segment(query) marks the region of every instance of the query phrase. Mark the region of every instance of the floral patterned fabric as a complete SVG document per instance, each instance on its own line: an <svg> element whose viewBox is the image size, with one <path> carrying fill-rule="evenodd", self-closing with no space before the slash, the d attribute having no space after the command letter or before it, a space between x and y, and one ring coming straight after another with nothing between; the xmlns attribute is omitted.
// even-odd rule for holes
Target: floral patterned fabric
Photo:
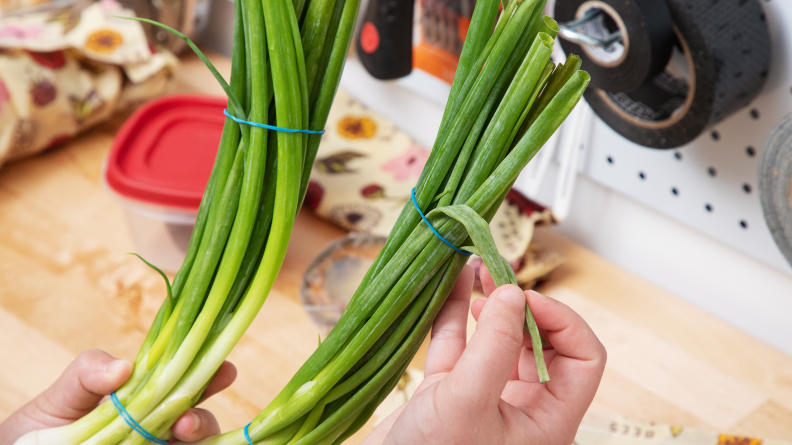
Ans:
<svg viewBox="0 0 792 445"><path fill-rule="evenodd" d="M667 425L632 420L621 416L611 416L600 414L587 414L582 423L575 439L575 445L792 445L792 442L719 433L681 426Z"/></svg>
<svg viewBox="0 0 792 445"><path fill-rule="evenodd" d="M0 13L4 13L14 11L23 8L33 7L47 2L49 0L0 0Z"/></svg>
<svg viewBox="0 0 792 445"><path fill-rule="evenodd" d="M120 19L111 16L131 16L132 12L113 0L103 0L85 7L75 5L60 9L0 20L0 163L34 154L59 144L81 131L107 119L117 110L141 103L163 92L171 84L172 72L179 62L169 51L150 47L139 22Z"/></svg>
<svg viewBox="0 0 792 445"><path fill-rule="evenodd" d="M339 90L328 119L313 169L304 205L313 210L320 216L349 231L388 236L404 205L410 200L410 195L430 155L430 150L419 145L389 122L366 108L343 91ZM546 275L563 261L563 257L557 253L529 247L535 224L550 224L555 222L551 211L527 199L513 189L491 222L491 228L499 251L513 266L521 283L532 285L537 279ZM477 267L481 260L473 259L472 264Z"/></svg>

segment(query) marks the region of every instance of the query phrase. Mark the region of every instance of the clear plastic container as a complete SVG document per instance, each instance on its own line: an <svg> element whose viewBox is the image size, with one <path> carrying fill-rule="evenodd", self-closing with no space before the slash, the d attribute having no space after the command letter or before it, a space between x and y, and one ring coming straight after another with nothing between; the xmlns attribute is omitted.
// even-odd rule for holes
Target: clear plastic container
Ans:
<svg viewBox="0 0 792 445"><path fill-rule="evenodd" d="M138 109L119 130L103 166L102 179L107 192L124 210L136 253L164 271L177 272L183 262L205 187L210 175L225 119L223 113L226 103L225 99L196 96L167 96L148 103Z"/></svg>
<svg viewBox="0 0 792 445"><path fill-rule="evenodd" d="M173 273L177 272L184 259L195 222L197 213L184 210L148 205L127 199L112 191L105 182L107 193L123 208L126 218L128 228L135 246L135 253L164 271Z"/></svg>

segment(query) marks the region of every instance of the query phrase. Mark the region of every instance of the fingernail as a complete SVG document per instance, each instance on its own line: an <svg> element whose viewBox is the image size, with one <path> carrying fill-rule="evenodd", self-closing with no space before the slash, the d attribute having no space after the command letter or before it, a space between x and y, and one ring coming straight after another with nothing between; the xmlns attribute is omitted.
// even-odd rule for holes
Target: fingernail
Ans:
<svg viewBox="0 0 792 445"><path fill-rule="evenodd" d="M117 375L128 372L126 371L131 365L131 361L121 359L117 359L109 363L106 370L107 374L113 375Z"/></svg>
<svg viewBox="0 0 792 445"><path fill-rule="evenodd" d="M192 433L194 434L200 431L201 425L202 420L201 420L200 416L195 413L191 413L191 416L193 420L193 424Z"/></svg>
<svg viewBox="0 0 792 445"><path fill-rule="evenodd" d="M506 302L508 302L522 308L526 303L525 296L522 290L515 286L509 286L502 289L498 294L498 298Z"/></svg>
<svg viewBox="0 0 792 445"><path fill-rule="evenodd" d="M534 296L539 299L548 299L548 297L534 290L529 290L528 292L532 294Z"/></svg>
<svg viewBox="0 0 792 445"><path fill-rule="evenodd" d="M485 303L488 302L489 298L487 297L481 297L477 299L484 301Z"/></svg>

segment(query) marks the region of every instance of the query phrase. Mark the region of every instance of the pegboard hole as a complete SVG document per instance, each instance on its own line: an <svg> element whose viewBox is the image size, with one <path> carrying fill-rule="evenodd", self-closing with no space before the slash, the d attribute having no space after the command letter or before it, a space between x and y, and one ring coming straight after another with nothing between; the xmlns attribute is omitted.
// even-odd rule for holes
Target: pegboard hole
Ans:
<svg viewBox="0 0 792 445"><path fill-rule="evenodd" d="M676 152L675 151L674 156L677 160L681 161L683 157L681 153L682 152Z"/></svg>
<svg viewBox="0 0 792 445"><path fill-rule="evenodd" d="M679 195L679 191L676 187L672 187L671 189L671 193L675 196L677 196Z"/></svg>
<svg viewBox="0 0 792 445"><path fill-rule="evenodd" d="M742 187L742 188L745 193L749 194L752 192L752 188L750 184L746 183L744 183Z"/></svg>
<svg viewBox="0 0 792 445"><path fill-rule="evenodd" d="M614 159L610 156L609 155L606 159L607 162L612 165L613 163L614 165Z"/></svg>
<svg viewBox="0 0 792 445"><path fill-rule="evenodd" d="M704 207L707 212L712 212L713 210L713 208L711 204L707 203Z"/></svg>
<svg viewBox="0 0 792 445"><path fill-rule="evenodd" d="M748 228L748 224L747 221L743 220L742 219L739 223L740 227L744 229L746 229Z"/></svg>
<svg viewBox="0 0 792 445"><path fill-rule="evenodd" d="M756 155L756 151L754 147L750 146L749 145L746 149L746 152L747 156L752 157L753 157Z"/></svg>
<svg viewBox="0 0 792 445"><path fill-rule="evenodd" d="M760 115L759 111L756 109L751 109L750 111L750 115L754 120L759 119Z"/></svg>
<svg viewBox="0 0 792 445"><path fill-rule="evenodd" d="M712 177L716 177L717 175L717 170L713 167L709 167L707 171L710 176Z"/></svg>
<svg viewBox="0 0 792 445"><path fill-rule="evenodd" d="M641 180L645 180L646 178L646 176L644 172L639 172L639 174L638 175Z"/></svg>
<svg viewBox="0 0 792 445"><path fill-rule="evenodd" d="M720 138L720 136L718 132L716 131L712 131L711 133L711 137L714 141L718 141Z"/></svg>

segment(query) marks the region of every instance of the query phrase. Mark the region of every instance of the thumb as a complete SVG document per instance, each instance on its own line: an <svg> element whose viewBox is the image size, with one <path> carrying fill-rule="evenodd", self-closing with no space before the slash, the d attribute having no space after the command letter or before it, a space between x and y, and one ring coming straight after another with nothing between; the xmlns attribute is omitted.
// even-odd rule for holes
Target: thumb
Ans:
<svg viewBox="0 0 792 445"><path fill-rule="evenodd" d="M522 328L525 315L526 296L519 287L512 285L505 285L496 289L489 298L479 317L476 330L462 356L446 380L450 387L459 389L458 396L464 399L459 401L475 407L497 406L506 384L519 357L523 343L523 333Z"/></svg>
<svg viewBox="0 0 792 445"><path fill-rule="evenodd" d="M54 384L40 395L30 404L42 414L62 419L70 419L75 420L83 416L96 407L103 397L112 393L122 385L129 377L132 371L132 363L127 360L116 359L104 351L98 350L90 350L82 353L72 362Z"/></svg>

